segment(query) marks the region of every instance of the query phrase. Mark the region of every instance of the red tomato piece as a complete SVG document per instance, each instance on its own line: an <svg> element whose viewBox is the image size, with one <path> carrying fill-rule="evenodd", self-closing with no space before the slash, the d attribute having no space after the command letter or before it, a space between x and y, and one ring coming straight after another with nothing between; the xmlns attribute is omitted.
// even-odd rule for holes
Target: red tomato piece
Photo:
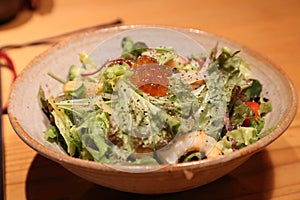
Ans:
<svg viewBox="0 0 300 200"><path fill-rule="evenodd" d="M259 117L259 112L260 104L256 102L252 101L248 101L250 102L247 102L247 105L251 108L254 113L253 121L254 120L257 124L258 122L256 118L258 115ZM245 119L243 123L243 127L244 126L248 127L250 125L250 121L252 121L248 118L249 119Z"/></svg>

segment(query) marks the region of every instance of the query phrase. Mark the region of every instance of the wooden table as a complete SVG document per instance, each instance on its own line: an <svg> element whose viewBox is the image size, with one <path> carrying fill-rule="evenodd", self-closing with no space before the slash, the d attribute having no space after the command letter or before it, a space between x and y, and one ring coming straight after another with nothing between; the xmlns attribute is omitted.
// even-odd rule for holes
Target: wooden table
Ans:
<svg viewBox="0 0 300 200"><path fill-rule="evenodd" d="M249 1L233 0L212 0L208 1L194 0L166 0L162 1L158 0L145 1L137 0L124 1L120 0L108 0L104 1L94 0L85 1L77 0L41 0L39 8L34 12L26 10L22 11L13 21L0 26L0 46L10 43L19 43L54 35L89 26L111 21L117 18L121 18L125 24L150 24L198 28L236 41L260 53L284 69L295 85L298 92L300 92L300 69L299 65L300 55L300 0L253 0ZM39 155L20 140L14 132L6 115L2 116L3 121L6 180L5 190L7 199L90 199L94 197L101 199L118 198L129 199L175 199L179 198L220 199L300 199L300 116L299 111L294 121L284 135L261 152L256 154L248 161L233 172L210 184L187 192L158 196L147 196L124 193L101 187L93 184L75 176L59 165ZM49 46L46 45L6 51L17 66L17 74L21 71L29 61ZM6 104L9 91L11 76L5 68L2 72L4 94L2 100Z"/></svg>

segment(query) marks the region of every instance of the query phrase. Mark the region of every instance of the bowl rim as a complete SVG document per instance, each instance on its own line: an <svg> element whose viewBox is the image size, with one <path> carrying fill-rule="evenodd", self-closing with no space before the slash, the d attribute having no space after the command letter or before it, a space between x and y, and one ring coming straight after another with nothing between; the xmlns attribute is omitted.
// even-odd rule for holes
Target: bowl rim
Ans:
<svg viewBox="0 0 300 200"><path fill-rule="evenodd" d="M296 115L298 107L298 98L294 85L285 72L278 66L265 57L255 51L248 48L230 39L195 28L190 28L156 25L143 25L137 24L135 25L123 25L105 28L98 30L94 30L76 34L66 38L49 48L31 60L21 72L11 87L10 94L8 100L8 116L13 128L20 139L37 152L51 160L55 161L63 165L71 165L75 164L83 168L89 168L107 171L118 171L124 173L132 173L125 170L127 169L132 170L141 170L147 168L152 169L156 169L158 170L142 171L141 173L165 172L186 170L192 170L196 168L204 168L210 166L216 165L244 157L249 157L255 153L260 151L275 140L285 132L291 124ZM283 76L288 84L291 95L291 101L292 103L283 121L270 133L261 139L252 144L237 151L225 155L221 155L217 157L203 160L176 164L166 164L157 166L143 165L123 165L117 166L125 171L116 170L114 164L108 164L71 157L70 155L60 153L42 145L28 134L22 127L12 110L14 102L13 95L21 81L23 76L29 69L34 67L35 63L47 56L51 52L55 51L65 46L70 42L78 40L83 37L95 34L99 34L111 31L117 33L117 31L131 30L137 28L149 28L147 27L165 28L209 36L217 37L222 40L238 46L242 48L244 52L253 56L259 60L262 60L269 65L270 65Z"/></svg>

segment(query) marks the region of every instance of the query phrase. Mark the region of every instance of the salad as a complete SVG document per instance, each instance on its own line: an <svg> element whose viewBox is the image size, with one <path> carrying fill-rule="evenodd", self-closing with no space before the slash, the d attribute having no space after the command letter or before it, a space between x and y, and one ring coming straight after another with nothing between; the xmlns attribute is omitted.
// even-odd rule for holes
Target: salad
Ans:
<svg viewBox="0 0 300 200"><path fill-rule="evenodd" d="M266 114L273 110L270 101L262 96L262 84L257 80L251 78L250 66L238 55L240 51L233 51L225 46L219 50L217 46L207 53L193 54L186 58L181 57L172 47L149 47L143 42L135 42L129 37L124 37L121 43L123 51L119 58L115 58L107 61L100 66L96 65L85 53L80 54L80 65L70 65L67 81L48 73L62 83L62 94L45 98L44 90L40 87L39 96L42 109L50 121L50 126L44 133L45 138L50 142L56 142L71 156L103 163L114 164L147 164L151 165L179 163L211 158L236 151L253 143L269 133L263 130Z"/></svg>

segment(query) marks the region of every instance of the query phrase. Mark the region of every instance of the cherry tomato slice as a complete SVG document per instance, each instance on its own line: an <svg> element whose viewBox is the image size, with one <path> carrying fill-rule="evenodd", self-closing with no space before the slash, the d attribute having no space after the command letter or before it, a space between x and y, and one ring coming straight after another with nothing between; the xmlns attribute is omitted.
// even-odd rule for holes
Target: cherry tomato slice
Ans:
<svg viewBox="0 0 300 200"><path fill-rule="evenodd" d="M255 115L255 116L259 116L259 110L260 106L259 103L253 101L249 101L248 103L247 101L247 104L253 111Z"/></svg>
<svg viewBox="0 0 300 200"><path fill-rule="evenodd" d="M254 120L257 124L258 122L256 118L258 115L259 117L259 110L260 106L259 103L251 101L249 101L248 103L247 101L247 105L251 108L254 113L253 121ZM250 125L250 121L252 120L249 119L245 119L243 123L243 127L244 126L248 127Z"/></svg>

